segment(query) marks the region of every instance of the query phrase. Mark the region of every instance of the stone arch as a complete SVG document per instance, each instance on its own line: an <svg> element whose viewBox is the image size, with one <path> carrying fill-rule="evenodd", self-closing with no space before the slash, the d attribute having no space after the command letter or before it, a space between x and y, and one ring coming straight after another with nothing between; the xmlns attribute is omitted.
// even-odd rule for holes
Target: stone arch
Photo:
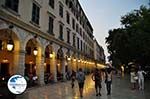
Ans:
<svg viewBox="0 0 150 99"><path fill-rule="evenodd" d="M5 65L4 67L6 71L3 72L7 72L10 76L11 75L17 72L18 65L16 64L18 61L19 57L18 57L20 45L20 41L18 36L16 32L13 31L13 28L9 29L10 28L2 28L4 29L0 29L0 35L1 33L0 40L0 57L1 55L0 60L1 68L3 68L3 65ZM13 44L13 48L12 51L8 51L7 49L7 45L8 41L9 41L11 40ZM4 70L0 70L2 71Z"/></svg>
<svg viewBox="0 0 150 99"><path fill-rule="evenodd" d="M45 54L46 59L47 58L51 58L50 55L51 54L53 54L53 48L50 44L45 47L45 52L44 50Z"/></svg>
<svg viewBox="0 0 150 99"><path fill-rule="evenodd" d="M69 48L66 53L66 58L70 58L71 58L71 54ZM69 60L70 60L71 59L69 59Z"/></svg>
<svg viewBox="0 0 150 99"><path fill-rule="evenodd" d="M50 81L51 80L53 79L49 79L51 75L52 76L55 74L52 74L52 70L53 66L52 68L53 63L52 65L53 57L54 57L53 54L53 48L51 44L49 44L46 46L45 47L44 53L45 51L44 56L44 80L45 84L48 84Z"/></svg>
<svg viewBox="0 0 150 99"><path fill-rule="evenodd" d="M62 49L62 47L60 47L57 52L56 58L57 60L56 68L57 74L57 78L58 82L59 80L63 80L63 77L65 73L65 69L64 58L64 53Z"/></svg>
<svg viewBox="0 0 150 99"><path fill-rule="evenodd" d="M36 64L36 57L33 52L36 47L37 49L36 45L37 47L36 43L38 42L33 38L31 38L31 40L30 38L26 44L25 49L26 53L25 58L25 72L24 70L26 76L27 75L32 74L33 75L34 74L35 76L36 72L36 66L35 68Z"/></svg>
<svg viewBox="0 0 150 99"><path fill-rule="evenodd" d="M63 59L64 57L64 53L62 49L62 47L60 47L57 52L57 59Z"/></svg>
<svg viewBox="0 0 150 99"><path fill-rule="evenodd" d="M40 40L38 36L28 35L30 36L27 36L24 42L24 46L25 44L24 48L25 48L28 42L28 41L32 39L32 40L36 41L38 47L42 47L40 46L42 45Z"/></svg>

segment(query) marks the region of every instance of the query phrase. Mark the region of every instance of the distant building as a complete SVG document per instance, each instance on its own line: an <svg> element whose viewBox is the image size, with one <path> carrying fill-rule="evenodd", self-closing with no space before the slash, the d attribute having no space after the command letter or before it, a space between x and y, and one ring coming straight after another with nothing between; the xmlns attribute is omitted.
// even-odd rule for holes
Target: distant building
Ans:
<svg viewBox="0 0 150 99"><path fill-rule="evenodd" d="M105 58L104 50L98 43L96 39L94 39L94 58L96 63L99 64L103 64L104 65L106 61Z"/></svg>
<svg viewBox="0 0 150 99"><path fill-rule="evenodd" d="M45 76L52 74L53 76L53 80L56 82L61 79L65 80L65 74L67 71L76 70L80 67L84 69L91 69L94 65L94 50L93 29L80 4L78 0L1 0L0 3L0 62L0 72L2 76L15 74L28 75L38 75L38 83L42 85L47 78ZM104 58L99 56L98 56L98 58Z"/></svg>

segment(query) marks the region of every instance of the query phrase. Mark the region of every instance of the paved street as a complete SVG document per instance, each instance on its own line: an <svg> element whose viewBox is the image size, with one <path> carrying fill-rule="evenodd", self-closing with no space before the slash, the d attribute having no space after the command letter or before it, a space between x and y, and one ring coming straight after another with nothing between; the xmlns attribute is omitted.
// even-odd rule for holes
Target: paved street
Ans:
<svg viewBox="0 0 150 99"><path fill-rule="evenodd" d="M146 86L145 90L143 91L136 90L132 90L130 89L130 85L128 77L126 76L123 78L118 78L114 76L112 90L112 94L111 96L107 96L106 93L104 81L102 84L102 96L95 96L94 84L90 76L87 76L86 82L85 86L83 99L150 99L150 86L147 87L147 86L149 82L146 82L145 86ZM18 99L80 99L77 82L74 89L71 88L70 81L66 82L59 83L53 84L52 84L42 87L32 89L28 89L24 94L18 97Z"/></svg>

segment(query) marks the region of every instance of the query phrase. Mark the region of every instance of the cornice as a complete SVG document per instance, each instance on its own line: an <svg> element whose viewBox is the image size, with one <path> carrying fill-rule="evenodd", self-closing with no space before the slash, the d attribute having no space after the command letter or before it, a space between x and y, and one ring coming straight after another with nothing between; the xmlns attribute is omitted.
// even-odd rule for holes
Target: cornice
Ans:
<svg viewBox="0 0 150 99"><path fill-rule="evenodd" d="M18 27L20 27L20 28L25 30L36 35L40 36L40 37L53 42L64 47L73 51L77 53L79 53L83 55L85 55L85 53L80 51L74 47L67 43L65 43L65 42L58 39L54 37L54 36L47 33L45 33L38 29L38 28L26 23L25 23L17 18L11 15L6 13L2 10L0 10L0 19L1 19L9 23L11 23Z"/></svg>
<svg viewBox="0 0 150 99"><path fill-rule="evenodd" d="M57 39L53 36L43 32L37 28L33 26L26 23L25 23L17 18L4 12L5 11L0 10L0 19L1 19L9 23L15 24L14 25L19 27L31 33L33 33L43 38L53 42L57 44L72 50L75 50L72 46L66 43L61 41L62 40Z"/></svg>

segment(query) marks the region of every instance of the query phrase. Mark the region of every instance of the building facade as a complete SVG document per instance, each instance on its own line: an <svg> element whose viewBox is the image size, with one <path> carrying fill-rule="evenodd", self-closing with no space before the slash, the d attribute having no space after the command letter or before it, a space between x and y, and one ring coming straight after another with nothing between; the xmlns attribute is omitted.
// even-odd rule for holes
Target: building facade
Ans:
<svg viewBox="0 0 150 99"><path fill-rule="evenodd" d="M95 63L97 63L97 66L101 68L103 68L103 67L105 63L105 57L104 50L99 44L95 38L94 41L94 55Z"/></svg>
<svg viewBox="0 0 150 99"><path fill-rule="evenodd" d="M82 68L86 71L91 69L95 66L94 55L94 46L93 33L93 29L80 4L78 0L1 0L0 3L0 56L1 54L0 61L0 69L1 75L11 75L15 74L28 75L38 75L38 84L45 85L45 75L49 74L53 75L53 78L56 83L59 79L60 75L62 76L62 79L65 79L65 73L72 70L76 71L80 68Z"/></svg>

